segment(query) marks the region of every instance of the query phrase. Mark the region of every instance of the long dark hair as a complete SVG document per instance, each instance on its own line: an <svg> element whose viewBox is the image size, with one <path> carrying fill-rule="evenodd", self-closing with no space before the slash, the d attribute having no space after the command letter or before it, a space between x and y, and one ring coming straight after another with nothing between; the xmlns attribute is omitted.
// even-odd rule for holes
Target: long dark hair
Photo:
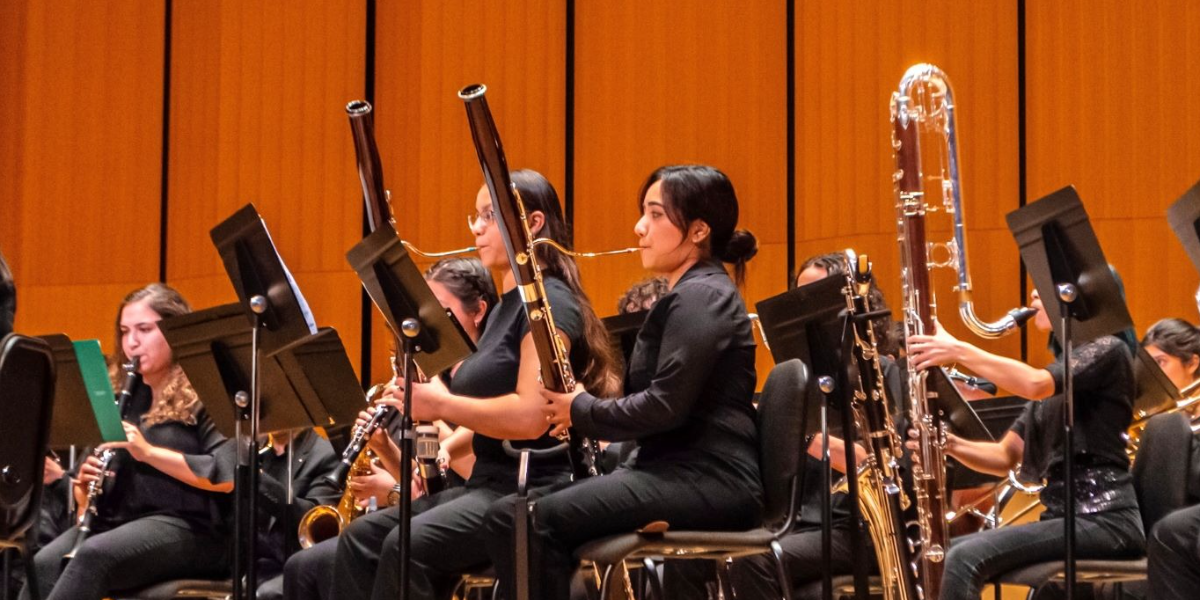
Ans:
<svg viewBox="0 0 1200 600"><path fill-rule="evenodd" d="M596 314L588 297L582 288L578 268L573 259L544 244L536 247L535 252L544 275L560 279L572 290L580 305L580 313L583 320L583 340L586 344L587 365L580 379L588 390L600 396L615 395L619 390L619 379L616 373L616 362L606 329ZM552 239L568 249L572 249L572 235L565 221L558 195L551 183L537 171L523 169L511 173L512 182L517 186L527 213L539 211L544 215L542 227L536 236Z"/></svg>
<svg viewBox="0 0 1200 600"><path fill-rule="evenodd" d="M454 257L441 259L428 268L423 275L426 280L435 281L445 286L462 304L467 313L475 315L481 312L481 300L485 305L486 312L480 324L481 333L486 322L487 316L499 301L492 275L478 258L462 258Z"/></svg>
<svg viewBox="0 0 1200 600"><path fill-rule="evenodd" d="M12 332L14 326L17 298L14 280L2 254L0 254L0 338Z"/></svg>
<svg viewBox="0 0 1200 600"><path fill-rule="evenodd" d="M118 308L115 327L115 344L109 374L115 386L119 386L123 375L121 368L129 360L123 349L120 322L124 308L131 303L143 301L163 319L192 312L190 304L177 290L161 283L152 283L127 294ZM178 421L193 426L196 422L196 415L201 406L198 396L181 368L172 356L172 369L165 385L149 410L142 417L142 423L147 426L170 421Z"/></svg>
<svg viewBox="0 0 1200 600"><path fill-rule="evenodd" d="M826 271L828 276L834 276L845 277L845 255L841 253L829 253L811 256L803 262L795 276L791 278L789 287L794 288L801 272L811 267L818 267ZM871 323L876 340L877 350L883 355L898 356L900 341L895 334L892 320L890 316L881 316L872 320ZM872 311L883 310L890 310L883 293L872 275L867 300Z"/></svg>
<svg viewBox="0 0 1200 600"><path fill-rule="evenodd" d="M1190 323L1182 319L1176 318L1169 318L1158 321L1148 330L1141 342L1142 346L1155 346L1164 353L1179 360L1186 366L1193 358L1200 355L1200 330Z"/></svg>
<svg viewBox="0 0 1200 600"><path fill-rule="evenodd" d="M656 182L660 182L665 211L671 223L685 233L693 221L700 220L708 224L711 231L706 249L708 255L734 265L735 279L740 286L745 280L745 264L757 254L758 247L756 237L748 230L736 229L739 213L738 200L732 184L728 177L718 169L704 165L672 165L658 168L644 181L638 196L638 212L642 212L642 203L649 188Z"/></svg>

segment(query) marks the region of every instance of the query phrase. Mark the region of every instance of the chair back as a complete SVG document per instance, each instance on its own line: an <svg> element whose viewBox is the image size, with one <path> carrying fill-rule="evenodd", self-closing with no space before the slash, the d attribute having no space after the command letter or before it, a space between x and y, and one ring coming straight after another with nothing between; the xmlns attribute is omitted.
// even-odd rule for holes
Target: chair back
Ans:
<svg viewBox="0 0 1200 600"><path fill-rule="evenodd" d="M1154 416L1147 422L1132 470L1133 482L1137 495L1145 532L1150 532L1154 524L1169 513L1187 505L1187 484L1193 436L1187 414L1179 412Z"/></svg>
<svg viewBox="0 0 1200 600"><path fill-rule="evenodd" d="M11 333L0 341L0 423L4 424L5 434L0 437L0 540L13 541L24 533L37 518L43 485L44 459L47 449L55 380L55 365L49 345L44 340Z"/></svg>
<svg viewBox="0 0 1200 600"><path fill-rule="evenodd" d="M781 524L791 516L795 490L803 461L803 400L806 394L809 374L804 364L797 358L777 364L770 372L760 395L757 418L760 441L760 468L765 497L764 508L764 523L772 526Z"/></svg>

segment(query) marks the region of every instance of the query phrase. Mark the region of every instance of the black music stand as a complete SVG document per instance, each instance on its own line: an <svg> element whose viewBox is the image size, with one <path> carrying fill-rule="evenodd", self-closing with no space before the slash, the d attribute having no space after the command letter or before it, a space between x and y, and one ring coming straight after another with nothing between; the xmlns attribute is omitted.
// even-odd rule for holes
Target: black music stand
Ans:
<svg viewBox="0 0 1200 600"><path fill-rule="evenodd" d="M602 319L610 339L610 345L616 350L623 359L623 364L628 365L638 334L650 310L639 311L606 317Z"/></svg>
<svg viewBox="0 0 1200 600"><path fill-rule="evenodd" d="M831 276L758 302L756 308L776 363L798 357L808 368L819 385L810 387L804 402L803 434L807 440L816 432L822 435L821 465L822 475L821 517L822 531L822 595L827 600L832 598L831 554L832 550L832 475L829 456L829 435L839 435L844 441L851 526L852 556L861 556L865 549L861 532L857 477L853 475L855 468L854 441L856 437L849 402L851 389L845 356L846 336L853 334L846 320L846 299L843 293L845 277ZM867 561L854 561L854 584L856 598L864 600L868 597ZM830 410L840 414L840 423L829 419ZM798 496L804 498L802 477ZM815 432L813 422L820 424Z"/></svg>
<svg viewBox="0 0 1200 600"><path fill-rule="evenodd" d="M1134 371L1137 388L1134 404L1134 420L1145 419L1160 412L1176 407L1178 401L1182 399L1181 391L1175 386L1150 355L1145 348L1139 348L1134 361Z"/></svg>
<svg viewBox="0 0 1200 600"><path fill-rule="evenodd" d="M423 373L437 374L451 367L474 352L475 347L453 314L442 306L415 265L390 223L383 223L347 252L347 260L358 274L367 292L402 345L404 382L403 409L401 413L401 459L400 510L401 527L399 543L398 587L402 600L408 597L412 504L411 490L412 470L406 466L413 464L415 434L411 411L412 386L417 366Z"/></svg>
<svg viewBox="0 0 1200 600"><path fill-rule="evenodd" d="M1072 599L1076 582L1075 563L1075 484L1073 478L1074 399L1073 380L1070 357L1074 344L1082 343L1132 327L1132 321L1117 282L1104 256L1075 188L1068 186L1008 214L1005 219L1019 247L1022 258L1040 295L1063 352L1064 439L1065 512L1064 517L1066 595Z"/></svg>
<svg viewBox="0 0 1200 600"><path fill-rule="evenodd" d="M1197 182L1169 207L1167 212L1169 224L1183 246L1194 267L1200 272L1200 182Z"/></svg>
<svg viewBox="0 0 1200 600"><path fill-rule="evenodd" d="M14 279L1 251L0 254L0 339L13 331L15 317L17 296Z"/></svg>
<svg viewBox="0 0 1200 600"><path fill-rule="evenodd" d="M53 413L48 447L55 448L62 448L70 446L95 446L104 442L95 418L90 399L81 374L72 340L62 333L38 336L49 345L55 361L57 374L54 397L56 409Z"/></svg>
<svg viewBox="0 0 1200 600"><path fill-rule="evenodd" d="M234 597L240 600L252 598L256 594L257 576L255 561L258 475L258 453L252 450L260 434L262 375L261 368L265 358L319 333L314 321L294 281L275 248L265 224L252 205L248 204L211 230L210 235L221 256L228 275L234 287L251 330L248 387L234 395L239 414L236 420L238 474L235 485L237 502L234 518L238 529L235 557ZM241 428L243 421L248 423L248 432ZM291 498L289 474L289 503Z"/></svg>

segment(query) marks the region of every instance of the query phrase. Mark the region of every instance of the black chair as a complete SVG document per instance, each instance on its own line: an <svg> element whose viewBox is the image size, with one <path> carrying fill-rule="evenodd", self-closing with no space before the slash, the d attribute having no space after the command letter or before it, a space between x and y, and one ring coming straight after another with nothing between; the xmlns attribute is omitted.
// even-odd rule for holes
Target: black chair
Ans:
<svg viewBox="0 0 1200 600"><path fill-rule="evenodd" d="M1182 413L1154 415L1147 423L1132 473L1144 527L1147 536L1157 522L1171 512L1187 505L1187 482L1191 454L1192 434L1188 417ZM1143 557L1138 559L1112 560L1080 559L1076 561L1077 582L1090 584L1113 583L1118 589L1122 583L1142 580L1146 578L1147 560ZM993 578L996 598L1000 598L1000 585L1017 585L1029 588L1028 598L1032 599L1043 586L1064 582L1065 562L1058 560L1028 565Z"/></svg>
<svg viewBox="0 0 1200 600"><path fill-rule="evenodd" d="M0 437L0 550L15 548L25 555L27 581L36 591L36 577L32 566L30 540L36 538L36 522L38 518L43 488L44 460L47 451L56 373L52 353L46 341L10 333L0 341L0 423L6 424L6 434ZM6 585L9 573L3 573Z"/></svg>
<svg viewBox="0 0 1200 600"><path fill-rule="evenodd" d="M670 559L707 559L723 564L729 559L771 552L775 561L779 585L785 599L791 599L790 583L784 567L778 538L790 530L794 519L802 455L802 440L803 400L808 383L808 369L798 360L790 360L774 366L765 383L758 408L758 426L760 438L760 466L765 495L763 527L749 531L694 531L636 532L611 536L585 544L575 552L577 560L593 562L602 572L600 598L607 598L616 568L632 559L639 566L645 558Z"/></svg>

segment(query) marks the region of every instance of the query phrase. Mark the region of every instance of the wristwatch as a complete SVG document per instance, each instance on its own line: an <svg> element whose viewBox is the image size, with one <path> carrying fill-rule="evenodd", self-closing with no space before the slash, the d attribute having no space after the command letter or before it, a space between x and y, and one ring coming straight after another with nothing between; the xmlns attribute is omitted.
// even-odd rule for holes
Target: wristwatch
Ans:
<svg viewBox="0 0 1200 600"><path fill-rule="evenodd" d="M401 484L397 483L391 490L388 494L387 499L387 506L389 507L398 505L400 501L401 489Z"/></svg>

